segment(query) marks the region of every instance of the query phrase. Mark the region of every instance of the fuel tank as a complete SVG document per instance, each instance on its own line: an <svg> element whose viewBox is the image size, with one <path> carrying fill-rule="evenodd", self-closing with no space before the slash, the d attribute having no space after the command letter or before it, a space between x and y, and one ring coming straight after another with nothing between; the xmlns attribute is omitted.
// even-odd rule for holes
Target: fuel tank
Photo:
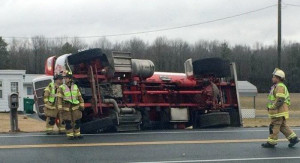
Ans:
<svg viewBox="0 0 300 163"><path fill-rule="evenodd" d="M142 78L146 78L150 77L154 74L155 68L154 63L150 60L133 59L131 60L132 66L132 74L133 76L137 76Z"/></svg>

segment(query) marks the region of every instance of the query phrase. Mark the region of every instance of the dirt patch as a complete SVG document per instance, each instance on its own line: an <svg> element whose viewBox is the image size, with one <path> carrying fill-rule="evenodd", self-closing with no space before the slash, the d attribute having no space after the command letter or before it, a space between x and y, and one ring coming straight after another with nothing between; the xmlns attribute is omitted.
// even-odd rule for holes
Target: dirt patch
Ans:
<svg viewBox="0 0 300 163"><path fill-rule="evenodd" d="M22 132L41 132L45 130L45 123L44 121L40 121L26 116L27 115L18 115L18 122L19 128L21 131ZM10 128L10 122L9 113L0 113L0 133L5 133L9 132Z"/></svg>
<svg viewBox="0 0 300 163"><path fill-rule="evenodd" d="M300 110L289 110L290 117L295 117L300 118ZM256 110L255 112L256 116L268 116L268 111L266 110ZM300 121L299 122L300 124Z"/></svg>
<svg viewBox="0 0 300 163"><path fill-rule="evenodd" d="M243 125L245 128L256 127L265 127L269 126L270 122L270 119L268 118L255 118L251 119L243 119ZM291 118L287 120L287 124L290 126L295 127L299 127L300 125L300 118Z"/></svg>
<svg viewBox="0 0 300 163"><path fill-rule="evenodd" d="M268 94L264 93L261 93L256 96L256 109L259 110L265 110L266 108L267 102L268 102L267 98ZM295 111L299 110L300 112L300 93L292 93L290 94L291 102L290 110L295 110ZM241 107L244 108L253 108L253 97L241 97L240 99L241 103Z"/></svg>

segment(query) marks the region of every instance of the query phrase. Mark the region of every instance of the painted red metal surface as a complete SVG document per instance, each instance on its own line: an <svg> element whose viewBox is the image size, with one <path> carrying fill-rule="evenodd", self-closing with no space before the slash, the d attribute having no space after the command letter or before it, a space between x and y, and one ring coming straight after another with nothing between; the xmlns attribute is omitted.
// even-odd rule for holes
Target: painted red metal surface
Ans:
<svg viewBox="0 0 300 163"><path fill-rule="evenodd" d="M54 70L56 58L57 57L54 56L50 57L46 60L45 65L45 75L53 76L54 74Z"/></svg>
<svg viewBox="0 0 300 163"><path fill-rule="evenodd" d="M156 72L151 77L144 79L137 77L132 77L130 73L124 73L116 72L113 77L107 77L105 73L106 67L101 67L101 60L94 60L89 63L84 63L74 66L73 77L77 80L87 80L93 90L93 96L91 100L87 100L84 107L91 108L97 116L98 115L103 114L103 110L114 106L101 102L105 97L102 96L98 84L106 83L111 85L116 84L121 85L123 98L117 100L119 107L151 107L152 109L156 107L166 108L173 107L188 107L193 109L214 110L218 110L230 107L237 107L236 93L234 88L235 84L232 82L225 82L218 78L210 77L203 79L188 78L184 73ZM51 75L52 69L46 67L51 64L54 68L55 57L48 59L45 68L46 74ZM220 94L219 100L214 96L212 84L213 83L218 87Z"/></svg>

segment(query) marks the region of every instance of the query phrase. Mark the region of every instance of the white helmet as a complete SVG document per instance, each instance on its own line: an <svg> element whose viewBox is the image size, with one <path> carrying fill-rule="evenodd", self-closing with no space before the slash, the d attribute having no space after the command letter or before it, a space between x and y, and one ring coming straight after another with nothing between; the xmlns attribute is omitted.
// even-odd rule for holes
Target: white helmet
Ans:
<svg viewBox="0 0 300 163"><path fill-rule="evenodd" d="M284 71L280 70L282 69L276 68L275 69L273 73L273 75L277 76L283 79L285 79L285 75Z"/></svg>

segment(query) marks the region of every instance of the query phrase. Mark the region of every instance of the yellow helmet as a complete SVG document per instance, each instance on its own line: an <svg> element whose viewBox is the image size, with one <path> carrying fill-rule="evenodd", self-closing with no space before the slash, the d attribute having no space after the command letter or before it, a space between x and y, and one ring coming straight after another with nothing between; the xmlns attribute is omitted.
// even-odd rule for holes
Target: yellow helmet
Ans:
<svg viewBox="0 0 300 163"><path fill-rule="evenodd" d="M284 71L280 70L282 69L276 68L275 69L273 73L274 76L277 76L283 79L285 79L285 75Z"/></svg>
<svg viewBox="0 0 300 163"><path fill-rule="evenodd" d="M67 77L72 78L72 72L70 71L66 71L63 73L63 77Z"/></svg>

